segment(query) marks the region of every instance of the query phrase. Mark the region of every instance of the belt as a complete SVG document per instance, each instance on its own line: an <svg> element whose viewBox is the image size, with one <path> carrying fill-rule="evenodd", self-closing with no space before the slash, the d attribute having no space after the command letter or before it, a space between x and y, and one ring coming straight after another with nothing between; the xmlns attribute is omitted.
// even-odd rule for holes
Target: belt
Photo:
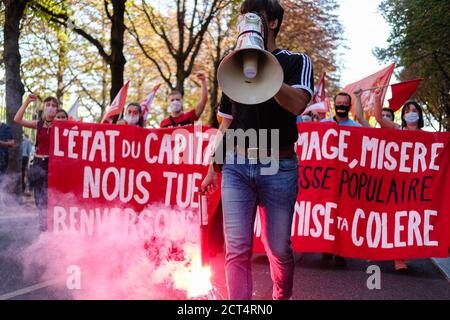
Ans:
<svg viewBox="0 0 450 320"><path fill-rule="evenodd" d="M278 154L272 152L272 149L260 148L244 148L237 145L235 149L237 154L244 156L250 160L255 160L265 158L269 158L273 155L280 159L288 159L294 157L296 153L293 145L289 146L280 148Z"/></svg>

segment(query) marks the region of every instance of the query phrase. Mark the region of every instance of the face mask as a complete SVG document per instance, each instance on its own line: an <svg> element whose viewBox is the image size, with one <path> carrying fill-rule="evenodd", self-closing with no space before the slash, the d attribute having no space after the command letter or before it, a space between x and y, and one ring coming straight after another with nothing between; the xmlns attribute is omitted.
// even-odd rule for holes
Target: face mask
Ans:
<svg viewBox="0 0 450 320"><path fill-rule="evenodd" d="M130 115L125 115L124 118L127 123L131 125L136 125L139 121L139 116L135 115L136 116Z"/></svg>
<svg viewBox="0 0 450 320"><path fill-rule="evenodd" d="M347 118L350 110L350 106L342 105L335 105L336 115L341 118Z"/></svg>
<svg viewBox="0 0 450 320"><path fill-rule="evenodd" d="M308 115L304 115L303 117L302 115L302 121L305 122L312 122L312 117Z"/></svg>
<svg viewBox="0 0 450 320"><path fill-rule="evenodd" d="M418 123L419 119L419 117L418 113L414 112L411 112L404 115L404 119L407 124L411 124Z"/></svg>
<svg viewBox="0 0 450 320"><path fill-rule="evenodd" d="M46 118L54 118L56 114L56 109L52 107L46 107L44 110L44 114Z"/></svg>
<svg viewBox="0 0 450 320"><path fill-rule="evenodd" d="M182 102L180 101L172 101L169 107L169 112L173 113L177 113L181 111L182 107Z"/></svg>

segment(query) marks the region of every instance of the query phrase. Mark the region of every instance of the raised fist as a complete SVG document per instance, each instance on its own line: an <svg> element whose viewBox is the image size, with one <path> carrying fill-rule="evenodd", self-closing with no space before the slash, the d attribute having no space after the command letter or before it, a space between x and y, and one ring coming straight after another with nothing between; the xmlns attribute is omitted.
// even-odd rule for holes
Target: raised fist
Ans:
<svg viewBox="0 0 450 320"><path fill-rule="evenodd" d="M28 96L28 101L30 102L34 102L38 100L38 96L32 93Z"/></svg>
<svg viewBox="0 0 450 320"><path fill-rule="evenodd" d="M202 82L206 80L206 77L204 72L202 71L201 71L196 74L196 75L198 79L198 80L202 81Z"/></svg>

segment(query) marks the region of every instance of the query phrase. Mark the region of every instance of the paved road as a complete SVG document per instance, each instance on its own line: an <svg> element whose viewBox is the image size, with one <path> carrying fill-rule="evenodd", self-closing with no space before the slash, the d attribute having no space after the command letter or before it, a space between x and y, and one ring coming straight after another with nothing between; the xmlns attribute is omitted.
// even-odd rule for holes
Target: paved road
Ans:
<svg viewBox="0 0 450 320"><path fill-rule="evenodd" d="M377 263L351 259L345 269L335 267L330 261L323 261L320 254L296 254L296 267L295 271L294 300L328 299L343 299L347 300L358 299L370 300L375 299L416 299L420 300L433 299L443 299L450 300L450 283L429 259L411 261L411 271L407 274L398 274L393 271L393 266L391 262L381 262ZM35 274L27 277L23 276L23 268L16 254L38 237L37 217L31 205L21 212L0 212L0 297L8 293L40 283L39 277L43 270L35 270ZM254 299L271 299L271 282L267 258L263 255L258 255L253 259L254 279ZM56 289L51 285L44 288L31 288L32 292L27 293L23 292L11 299L70 299L70 294ZM215 275L216 294L218 298L226 297L223 262L223 254L212 259ZM369 290L366 285L368 277L366 273L367 267L374 264L379 265L381 269L381 290Z"/></svg>

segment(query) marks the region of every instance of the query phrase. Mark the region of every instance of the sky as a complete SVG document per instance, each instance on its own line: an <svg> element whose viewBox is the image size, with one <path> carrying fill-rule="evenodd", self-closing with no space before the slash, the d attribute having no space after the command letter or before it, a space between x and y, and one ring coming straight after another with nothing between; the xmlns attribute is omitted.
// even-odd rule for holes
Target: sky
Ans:
<svg viewBox="0 0 450 320"><path fill-rule="evenodd" d="M378 7L382 0L339 0L340 8L337 13L344 28L344 35L348 49L342 49L342 56L341 60L343 64L341 78L341 85L344 86L359 80L381 69L387 65L379 62L371 51L376 47L387 47L387 41L390 31L390 27L378 11Z"/></svg>

